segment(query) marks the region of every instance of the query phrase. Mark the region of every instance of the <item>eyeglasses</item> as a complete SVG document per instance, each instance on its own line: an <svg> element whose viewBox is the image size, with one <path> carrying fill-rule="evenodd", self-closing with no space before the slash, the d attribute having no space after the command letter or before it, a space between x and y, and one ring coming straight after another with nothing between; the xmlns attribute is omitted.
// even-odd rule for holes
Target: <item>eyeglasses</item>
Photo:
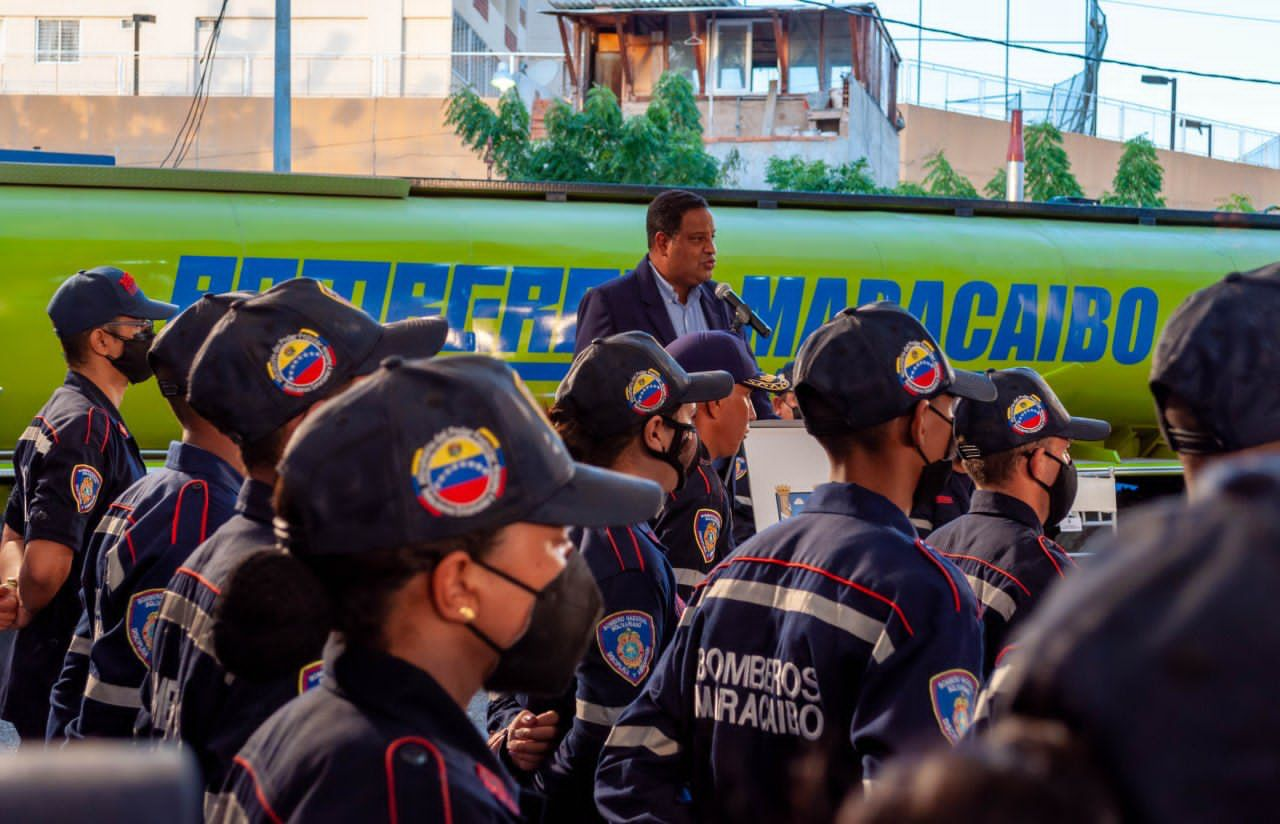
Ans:
<svg viewBox="0 0 1280 824"><path fill-rule="evenodd" d="M955 421L954 417L950 416L939 410L930 402L926 402L927 408L943 420L950 426L954 426Z"/></svg>
<svg viewBox="0 0 1280 824"><path fill-rule="evenodd" d="M149 320L141 319L121 321L111 321L101 325L113 336L121 340L154 338L155 334L154 322ZM137 332L131 338L127 338L110 331L113 327L118 328L133 329Z"/></svg>

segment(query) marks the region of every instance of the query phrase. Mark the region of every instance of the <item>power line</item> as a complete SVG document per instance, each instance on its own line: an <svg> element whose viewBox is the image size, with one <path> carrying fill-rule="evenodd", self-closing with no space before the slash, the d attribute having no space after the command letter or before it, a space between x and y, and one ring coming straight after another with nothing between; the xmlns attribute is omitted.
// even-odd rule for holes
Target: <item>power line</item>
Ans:
<svg viewBox="0 0 1280 824"><path fill-rule="evenodd" d="M874 12L836 5L820 0L797 0L799 2L858 17L865 17L881 21L886 24L897 25L924 32L949 36L957 39L1000 46L1053 56L1151 71L1193 77L1241 82L1280 87L1280 80L1224 74L1140 63L1112 58L1094 58L1084 54L1064 52L996 38L991 38L922 25L914 22L885 18Z"/></svg>
<svg viewBox="0 0 1280 824"><path fill-rule="evenodd" d="M1255 17L1203 10L1161 6L1127 0L1102 0L1109 5L1125 6L1156 11L1187 14L1223 19L1274 24L1280 24L1280 19Z"/></svg>
<svg viewBox="0 0 1280 824"><path fill-rule="evenodd" d="M210 80L212 75L213 57L228 3L228 0L223 0L218 16L215 20L201 60L202 65L192 99L182 123L169 150L160 163L161 167L173 157L175 169L184 160L200 124L207 101Z"/></svg>

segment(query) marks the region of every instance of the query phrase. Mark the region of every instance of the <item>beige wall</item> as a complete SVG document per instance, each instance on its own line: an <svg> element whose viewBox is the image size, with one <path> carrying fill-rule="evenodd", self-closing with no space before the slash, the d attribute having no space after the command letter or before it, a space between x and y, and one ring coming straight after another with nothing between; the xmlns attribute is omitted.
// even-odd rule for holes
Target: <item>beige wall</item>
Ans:
<svg viewBox="0 0 1280 824"><path fill-rule="evenodd" d="M486 166L444 125L444 100L419 98L343 99L311 98L294 100L293 169L300 172L437 177L485 178ZM177 97L149 97L10 95L0 97L0 146L5 148L112 154L120 165L155 166L165 156L186 113L190 99ZM198 138L183 167L252 170L271 169L271 100L267 98L214 98L210 98Z"/></svg>
<svg viewBox="0 0 1280 824"><path fill-rule="evenodd" d="M900 180L920 182L925 174L922 166L928 157L942 148L948 161L981 191L1005 160L1009 136L1006 122L904 104L901 108L907 125L900 135ZM1219 201L1235 193L1248 195L1257 208L1280 203L1280 170L1216 160L1188 154L1156 150L1164 171L1164 195L1168 206L1175 208L1215 209ZM1110 188L1123 147L1122 143L1066 133L1063 140L1075 175L1088 197L1097 197Z"/></svg>

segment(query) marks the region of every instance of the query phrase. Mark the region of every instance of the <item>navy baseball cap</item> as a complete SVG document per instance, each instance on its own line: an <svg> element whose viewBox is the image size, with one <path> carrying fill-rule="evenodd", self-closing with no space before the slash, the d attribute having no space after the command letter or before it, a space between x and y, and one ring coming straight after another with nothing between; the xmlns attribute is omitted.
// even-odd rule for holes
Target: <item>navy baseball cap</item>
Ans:
<svg viewBox="0 0 1280 824"><path fill-rule="evenodd" d="M1219 282L1192 294L1170 316L1154 353L1149 383L1157 408L1159 422L1167 443L1177 452L1208 454L1237 451L1280 440L1280 281L1280 262L1248 272L1232 272ZM1194 414L1204 431L1192 432L1170 427L1164 415L1171 397L1176 395Z"/></svg>
<svg viewBox="0 0 1280 824"><path fill-rule="evenodd" d="M1074 441L1102 441L1110 434L1111 426L1106 421L1071 416L1044 378L1029 368L1017 367L1004 370L988 370L987 375L995 385L998 394L993 402L983 402L962 398L955 404L954 413L958 452L962 458L978 458L1013 449L1049 437L1059 437Z"/></svg>
<svg viewBox="0 0 1280 824"><path fill-rule="evenodd" d="M540 408L511 368L494 358L469 355L431 361L388 358L376 373L309 416L289 442L278 471L288 504L276 522L282 546L299 555L341 555L433 542L517 522L594 527L648 520L660 510L663 490L650 481L574 462Z"/></svg>
<svg viewBox="0 0 1280 824"><path fill-rule="evenodd" d="M713 401L728 397L733 392L734 378L726 371L688 372L648 333L633 331L595 340L576 357L567 375L558 388L555 397L556 404L567 409L589 430L598 436L621 434L636 428L648 416L673 414L682 404Z"/></svg>
<svg viewBox="0 0 1280 824"><path fill-rule="evenodd" d="M995 387L986 375L954 369L934 339L919 321L895 303L879 302L844 310L810 335L799 351L795 367L795 389L807 431L815 435L837 434L865 429L908 414L917 402L944 394L981 401L993 401L997 395ZM827 409L814 409L815 400Z"/></svg>
<svg viewBox="0 0 1280 824"><path fill-rule="evenodd" d="M217 294L206 294L165 325L152 344L148 353L148 360L163 396L185 398L188 390L188 377L195 357L215 326L235 303L252 297L254 293L240 291Z"/></svg>
<svg viewBox="0 0 1280 824"><path fill-rule="evenodd" d="M778 371L777 375L787 381L791 386L792 390L794 390L794 373L795 361L793 360L788 362Z"/></svg>
<svg viewBox="0 0 1280 824"><path fill-rule="evenodd" d="M666 347L671 356L688 372L726 371L731 375L735 383L775 393L787 391L790 387L789 381L779 376L767 374L762 372L742 337L726 331L717 330L690 333L679 337Z"/></svg>
<svg viewBox="0 0 1280 824"><path fill-rule="evenodd" d="M189 377L188 400L196 412L239 443L257 441L344 387L352 378L370 374L386 356L429 357L440 352L449 329L444 318L416 318L384 325L314 279L298 278L285 281L260 294L233 305L219 321L195 358Z"/></svg>
<svg viewBox="0 0 1280 824"><path fill-rule="evenodd" d="M47 312L59 337L67 337L103 325L119 316L150 320L166 320L178 313L177 305L148 299L130 274L115 267L102 266L77 272L62 283L55 292L47 307Z"/></svg>

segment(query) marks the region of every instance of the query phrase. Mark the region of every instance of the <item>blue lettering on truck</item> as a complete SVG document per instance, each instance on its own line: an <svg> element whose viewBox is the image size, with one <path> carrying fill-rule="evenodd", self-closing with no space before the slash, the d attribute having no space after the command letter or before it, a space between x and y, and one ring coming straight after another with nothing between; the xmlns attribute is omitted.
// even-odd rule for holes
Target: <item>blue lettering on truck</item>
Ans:
<svg viewBox="0 0 1280 824"><path fill-rule="evenodd" d="M1151 288L1138 286L1114 295L1106 286L1014 283L1003 289L982 279L963 282L950 291L939 279L905 283L879 278L770 276L750 275L743 279L742 297L775 332L768 340L751 333L749 340L757 355L791 359L807 335L844 308L879 299L901 303L925 325L955 361L1098 362L1108 355L1121 366L1142 363L1150 354L1155 338L1160 299ZM193 255L180 258L171 301L184 308L206 293L238 289L259 291L297 275L317 278L384 323L415 316L444 315L451 327L447 351L478 351L504 355L527 380L558 381L565 374L574 343L577 305L588 290L622 274L621 269L267 258Z"/></svg>

